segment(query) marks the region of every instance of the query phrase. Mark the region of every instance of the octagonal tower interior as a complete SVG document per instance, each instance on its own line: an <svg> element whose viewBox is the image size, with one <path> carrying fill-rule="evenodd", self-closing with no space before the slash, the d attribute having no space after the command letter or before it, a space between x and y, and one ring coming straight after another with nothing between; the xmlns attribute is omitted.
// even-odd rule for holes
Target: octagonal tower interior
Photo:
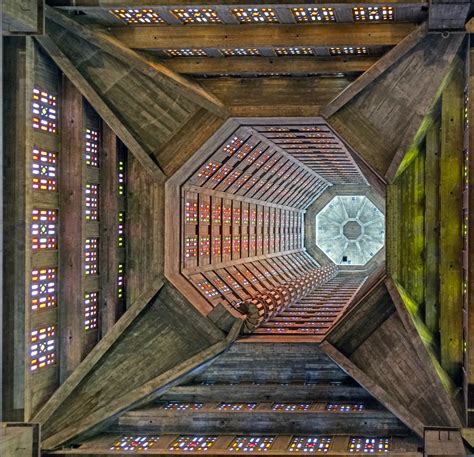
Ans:
<svg viewBox="0 0 474 457"><path fill-rule="evenodd" d="M238 311L242 309L243 304L319 269L327 274L320 285L290 306L280 305L282 310L264 318L253 331L254 335L303 335L320 340L343 314L376 266L383 264L385 235L383 200L361 171L357 158L321 118L304 118L276 119L233 119L221 128L189 161L191 171L181 176L180 187L181 205L179 222L182 228L180 263L175 269L177 282L183 277L192 285L193 292L183 283L183 289L194 295L191 300L207 312L220 304Z"/></svg>

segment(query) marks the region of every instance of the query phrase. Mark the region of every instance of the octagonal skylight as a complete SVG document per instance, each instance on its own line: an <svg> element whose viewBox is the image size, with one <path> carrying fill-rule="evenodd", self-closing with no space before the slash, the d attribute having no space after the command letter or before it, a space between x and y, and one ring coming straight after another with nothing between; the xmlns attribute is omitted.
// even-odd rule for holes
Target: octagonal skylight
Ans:
<svg viewBox="0 0 474 457"><path fill-rule="evenodd" d="M364 265L384 247L385 229L385 219L381 211L365 196L336 196L316 215L316 244L336 265L352 265L357 266Z"/></svg>

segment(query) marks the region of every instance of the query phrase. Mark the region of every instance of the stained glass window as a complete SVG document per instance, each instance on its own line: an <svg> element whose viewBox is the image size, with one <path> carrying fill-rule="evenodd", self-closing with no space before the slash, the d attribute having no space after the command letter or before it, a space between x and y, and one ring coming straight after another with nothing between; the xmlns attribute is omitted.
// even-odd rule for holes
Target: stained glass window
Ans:
<svg viewBox="0 0 474 457"><path fill-rule="evenodd" d="M219 256L221 253L221 236L219 235L213 235L212 240L212 255L215 256Z"/></svg>
<svg viewBox="0 0 474 457"><path fill-rule="evenodd" d="M352 9L354 21L358 22L373 21L392 21L394 18L394 11L392 6L366 6L368 7L361 6L357 6Z"/></svg>
<svg viewBox="0 0 474 457"><path fill-rule="evenodd" d="M99 192L99 185L97 184L87 183L85 187L85 220L89 222L90 221L98 221L98 214Z"/></svg>
<svg viewBox="0 0 474 457"><path fill-rule="evenodd" d="M33 269L31 273L31 306L32 312L57 306L56 296L57 290L57 270L53 267L44 267L37 269Z"/></svg>
<svg viewBox="0 0 474 457"><path fill-rule="evenodd" d="M333 8L327 7L315 8L317 7L296 7L291 9L292 12L297 22L330 22L336 20Z"/></svg>
<svg viewBox="0 0 474 457"><path fill-rule="evenodd" d="M98 136L98 131L93 129L87 128L85 136L86 140L85 157L86 163L88 166L99 167L98 158L98 149L99 145Z"/></svg>
<svg viewBox="0 0 474 457"><path fill-rule="evenodd" d="M55 152L47 151L43 149L34 147L32 150L32 189L37 190L56 191L57 187L57 156Z"/></svg>
<svg viewBox="0 0 474 457"><path fill-rule="evenodd" d="M185 436L180 436L173 442L169 448L170 451L183 451L187 452L198 451L207 451L214 445L217 440L217 436L201 435L183 435Z"/></svg>
<svg viewBox="0 0 474 457"><path fill-rule="evenodd" d="M339 55L367 55L368 51L366 47L352 47L347 46L343 47L333 47L329 48L330 55L336 56Z"/></svg>
<svg viewBox="0 0 474 457"><path fill-rule="evenodd" d="M274 411L307 411L310 407L310 403L274 403L272 407L273 412Z"/></svg>
<svg viewBox="0 0 474 457"><path fill-rule="evenodd" d="M186 206L185 211L185 219L186 223L191 224L195 224L197 223L198 213L198 206L197 201L193 200L187 200L185 206Z"/></svg>
<svg viewBox="0 0 474 457"><path fill-rule="evenodd" d="M57 210L43 209L35 209L32 209L31 240L31 245L33 250L56 249L57 247Z"/></svg>
<svg viewBox="0 0 474 457"><path fill-rule="evenodd" d="M203 407L203 403L195 403L175 402L169 402L163 406L163 409L168 410L182 411L185 410L198 410L202 408Z"/></svg>
<svg viewBox="0 0 474 457"><path fill-rule="evenodd" d="M84 267L85 275L89 276L98 274L98 238L89 238L85 240L84 251Z"/></svg>
<svg viewBox="0 0 474 457"><path fill-rule="evenodd" d="M192 23L197 24L216 23L220 23L221 21L216 11L211 8L184 8L180 9L172 9L173 14L185 24Z"/></svg>
<svg viewBox="0 0 474 457"><path fill-rule="evenodd" d="M232 209L230 205L225 205L223 208L223 224L227 225L231 225L232 221Z"/></svg>
<svg viewBox="0 0 474 457"><path fill-rule="evenodd" d="M203 178L208 178L214 174L220 166L222 164L215 162L210 161L212 162L209 162L199 171L197 176L200 178L205 177Z"/></svg>
<svg viewBox="0 0 474 457"><path fill-rule="evenodd" d="M365 409L365 405L362 403L329 403L325 406L327 411L342 412L361 411Z"/></svg>
<svg viewBox="0 0 474 457"><path fill-rule="evenodd" d="M221 411L251 411L255 409L257 405L257 403L220 403L217 409Z"/></svg>
<svg viewBox="0 0 474 457"><path fill-rule="evenodd" d="M256 56L260 55L259 50L255 48L235 48L231 49L225 48L227 49L220 49L221 52L226 56Z"/></svg>
<svg viewBox="0 0 474 457"><path fill-rule="evenodd" d="M221 181L231 172L232 168L228 166L223 166L212 176L211 181L218 183Z"/></svg>
<svg viewBox="0 0 474 457"><path fill-rule="evenodd" d="M89 292L85 293L84 298L84 330L87 331L92 330L97 328L98 322L98 290L93 292Z"/></svg>
<svg viewBox="0 0 474 457"><path fill-rule="evenodd" d="M236 206L234 206L233 209L233 224L236 225L240 225L241 221L241 208Z"/></svg>
<svg viewBox="0 0 474 457"><path fill-rule="evenodd" d="M332 443L332 437L322 436L298 436L292 438L287 451L294 452L328 452L331 447Z"/></svg>
<svg viewBox="0 0 474 457"><path fill-rule="evenodd" d="M206 202L201 202L199 206L199 212L200 222L203 224L209 224L210 222L210 204Z"/></svg>
<svg viewBox="0 0 474 457"><path fill-rule="evenodd" d="M55 96L38 88L34 88L33 92L32 111L33 115L32 120L32 125L34 129L38 129L43 132L57 134L57 100Z"/></svg>
<svg viewBox="0 0 474 457"><path fill-rule="evenodd" d="M152 447L160 438L157 436L136 436L132 437L127 436L119 438L115 441L110 450L119 451L145 451Z"/></svg>
<svg viewBox="0 0 474 457"><path fill-rule="evenodd" d="M230 157L234 154L237 149L243 144L243 140L240 138L236 136L235 136L224 146L223 151L225 153Z"/></svg>
<svg viewBox="0 0 474 457"><path fill-rule="evenodd" d="M210 254L210 236L208 235L201 235L199 241L199 250L200 256L209 256Z"/></svg>
<svg viewBox="0 0 474 457"><path fill-rule="evenodd" d="M312 48L306 47L289 47L287 48L275 48L275 52L278 56L299 55L314 55L313 50Z"/></svg>
<svg viewBox="0 0 474 457"><path fill-rule="evenodd" d="M217 204L213 204L212 211L212 220L213 224L218 225L220 225L222 220L221 216L222 209L221 205Z"/></svg>
<svg viewBox="0 0 474 457"><path fill-rule="evenodd" d="M118 299L121 300L125 298L125 267L124 263L119 263L118 266L117 287L118 287L117 292Z"/></svg>
<svg viewBox="0 0 474 457"><path fill-rule="evenodd" d="M225 254L231 254L232 250L232 245L231 247L232 241L232 237L229 235L225 235L223 238L223 247L222 247L224 255Z"/></svg>
<svg viewBox="0 0 474 457"><path fill-rule="evenodd" d="M390 448L391 442L390 438L386 437L351 437L348 448L348 451L352 453L380 453L389 452Z"/></svg>
<svg viewBox="0 0 474 457"><path fill-rule="evenodd" d="M173 57L200 57L207 56L206 52L202 49L201 49L182 48L184 49L168 49L165 51L168 56Z"/></svg>
<svg viewBox="0 0 474 457"><path fill-rule="evenodd" d="M241 436L235 438L231 443L228 448L229 451L244 452L261 452L268 451L271 447L274 441L275 437L273 436Z"/></svg>
<svg viewBox="0 0 474 457"><path fill-rule="evenodd" d="M236 254L240 253L241 241L240 235L238 234L237 234L233 236L233 253Z"/></svg>
<svg viewBox="0 0 474 457"><path fill-rule="evenodd" d="M56 353L56 328L54 325L50 325L33 330L30 335L30 369L33 373L40 369L55 363Z"/></svg>
<svg viewBox="0 0 474 457"><path fill-rule="evenodd" d="M120 248L124 248L125 246L125 227L124 229L125 223L125 212L123 211L119 211L118 214L118 247Z"/></svg>
<svg viewBox="0 0 474 457"><path fill-rule="evenodd" d="M144 25L151 24L164 23L164 21L155 10L151 9L115 9L110 11L125 23L130 24Z"/></svg>
<svg viewBox="0 0 474 457"><path fill-rule="evenodd" d="M236 8L232 9L233 14L236 16L241 23L250 23L254 22L261 23L268 22L272 23L279 22L275 12L272 8L257 8L247 7L245 8Z"/></svg>
<svg viewBox="0 0 474 457"><path fill-rule="evenodd" d="M186 258L193 258L197 256L198 244L198 240L196 235L191 235L193 236L187 236L185 239L185 254Z"/></svg>
<svg viewBox="0 0 474 457"><path fill-rule="evenodd" d="M118 193L121 197L125 195L125 161L121 160L119 160L118 165Z"/></svg>

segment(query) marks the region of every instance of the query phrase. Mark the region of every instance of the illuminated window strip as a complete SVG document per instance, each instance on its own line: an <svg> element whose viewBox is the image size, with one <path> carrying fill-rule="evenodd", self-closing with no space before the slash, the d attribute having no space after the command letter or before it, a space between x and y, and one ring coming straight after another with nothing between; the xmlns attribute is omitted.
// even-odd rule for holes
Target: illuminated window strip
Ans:
<svg viewBox="0 0 474 457"><path fill-rule="evenodd" d="M392 6L357 6L352 9L353 18L355 22L390 21L394 21L394 10Z"/></svg>
<svg viewBox="0 0 474 457"><path fill-rule="evenodd" d="M114 9L109 12L114 15L127 24L143 25L156 24L160 24L165 22L155 10L151 9Z"/></svg>
<svg viewBox="0 0 474 457"><path fill-rule="evenodd" d="M218 436L200 435L183 435L178 437L175 441L173 441L169 448L169 451L189 452L198 451L207 451L214 445L217 440Z"/></svg>
<svg viewBox="0 0 474 457"><path fill-rule="evenodd" d="M251 411L255 409L257 405L257 403L220 403L217 409L221 411ZM228 291L230 291L227 286L225 286Z"/></svg>
<svg viewBox="0 0 474 457"><path fill-rule="evenodd" d="M353 436L350 440L348 447L348 451L351 453L385 453L390 451L391 445L391 439L388 437L367 437Z"/></svg>
<svg viewBox="0 0 474 457"><path fill-rule="evenodd" d="M164 51L169 57L200 57L207 56L206 52L202 49L184 48L182 49L168 49Z"/></svg>
<svg viewBox="0 0 474 457"><path fill-rule="evenodd" d="M43 132L53 134L57 133L57 97L36 87L33 88L32 105L32 127Z"/></svg>
<svg viewBox="0 0 474 457"><path fill-rule="evenodd" d="M125 299L125 264L123 263L119 263L118 266L117 287L117 297L120 301Z"/></svg>
<svg viewBox="0 0 474 457"><path fill-rule="evenodd" d="M287 48L275 48L275 53L279 56L296 56L300 55L305 56L310 55L314 55L313 49L309 47L289 47Z"/></svg>
<svg viewBox="0 0 474 457"><path fill-rule="evenodd" d="M183 24L199 24L220 23L222 22L217 13L214 9L210 8L182 8L178 9L173 9L172 12Z"/></svg>
<svg viewBox="0 0 474 457"><path fill-rule="evenodd" d="M134 436L132 437L126 436L120 438L116 440L110 448L110 450L117 451L146 451L152 447L161 437L155 436Z"/></svg>
<svg viewBox="0 0 474 457"><path fill-rule="evenodd" d="M39 370L55 363L56 359L56 329L55 325L49 325L49 326L38 328L31 331L30 336L30 372L36 372Z"/></svg>
<svg viewBox="0 0 474 457"><path fill-rule="evenodd" d="M118 222L118 235L117 242L118 248L124 248L125 246L125 212L123 211L119 211L118 214L117 218Z"/></svg>
<svg viewBox="0 0 474 457"><path fill-rule="evenodd" d="M336 20L335 16L334 9L329 7L323 7L319 8L313 7L296 7L294 8L290 8L297 22L330 22Z"/></svg>
<svg viewBox="0 0 474 457"><path fill-rule="evenodd" d="M39 209L34 208L32 211L31 238L31 242L32 250L37 251L35 250L57 249L57 210Z"/></svg>
<svg viewBox="0 0 474 457"><path fill-rule="evenodd" d="M55 152L47 151L43 149L34 147L32 150L32 186L33 190L56 191L57 189L57 155Z"/></svg>
<svg viewBox="0 0 474 457"><path fill-rule="evenodd" d="M176 402L169 402L163 406L163 409L168 410L178 411L191 410L198 410L202 409L203 405L203 403L196 403Z"/></svg>
<svg viewBox="0 0 474 457"><path fill-rule="evenodd" d="M118 192L119 196L124 196L125 194L125 183L126 179L125 172L125 161L123 160L119 160L118 165Z"/></svg>
<svg viewBox="0 0 474 457"><path fill-rule="evenodd" d="M259 8L248 7L244 8L236 8L232 9L232 12L241 23L251 23L255 22L260 23L275 23L279 22L278 18L275 12L272 8Z"/></svg>
<svg viewBox="0 0 474 457"><path fill-rule="evenodd" d="M92 276L98 274L98 238L89 238L85 240L84 251L84 271L86 276Z"/></svg>
<svg viewBox="0 0 474 457"><path fill-rule="evenodd" d="M305 411L309 410L309 409L311 405L310 403L276 403L272 405L272 411Z"/></svg>
<svg viewBox="0 0 474 457"><path fill-rule="evenodd" d="M347 46L343 47L333 47L329 48L329 53L334 56L341 55L367 55L368 51L366 47L354 47Z"/></svg>
<svg viewBox="0 0 474 457"><path fill-rule="evenodd" d="M187 236L185 239L185 257L188 259L197 257L198 249L198 239L197 235L190 235L192 236Z"/></svg>
<svg viewBox="0 0 474 457"><path fill-rule="evenodd" d="M57 269L54 267L43 267L45 268L33 269L31 273L31 283L30 287L31 303L31 311L37 311L57 306Z"/></svg>
<svg viewBox="0 0 474 457"><path fill-rule="evenodd" d="M333 438L326 436L296 436L291 439L288 449L289 452L304 452L321 453L325 453L329 451L332 445Z"/></svg>
<svg viewBox="0 0 474 457"><path fill-rule="evenodd" d="M98 291L84 293L84 330L87 331L96 329L98 325Z"/></svg>
<svg viewBox="0 0 474 457"><path fill-rule="evenodd" d="M85 155L86 165L94 167L99 167L99 156L98 158L99 144L98 131L93 129L87 128L85 136L86 140L85 151Z"/></svg>
<svg viewBox="0 0 474 457"><path fill-rule="evenodd" d="M260 54L259 50L256 48L222 48L224 49L220 49L220 51L223 55L228 57L235 56L259 56Z"/></svg>
<svg viewBox="0 0 474 457"><path fill-rule="evenodd" d="M86 222L97 221L99 213L99 185L91 183L86 183L85 188L85 210L84 210Z"/></svg>
<svg viewBox="0 0 474 457"><path fill-rule="evenodd" d="M275 437L273 436L240 436L235 438L234 438L230 445L229 444L228 450L232 452L263 452L267 451L272 447Z"/></svg>

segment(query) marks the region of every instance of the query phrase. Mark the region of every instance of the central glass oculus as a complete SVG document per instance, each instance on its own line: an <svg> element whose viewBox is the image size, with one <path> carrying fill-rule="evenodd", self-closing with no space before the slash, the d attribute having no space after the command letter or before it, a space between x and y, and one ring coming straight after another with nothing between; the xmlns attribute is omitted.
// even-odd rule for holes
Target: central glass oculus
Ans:
<svg viewBox="0 0 474 457"><path fill-rule="evenodd" d="M383 213L365 196L336 196L316 215L316 244L336 265L364 265L377 254L384 245L385 231L385 219Z"/></svg>

